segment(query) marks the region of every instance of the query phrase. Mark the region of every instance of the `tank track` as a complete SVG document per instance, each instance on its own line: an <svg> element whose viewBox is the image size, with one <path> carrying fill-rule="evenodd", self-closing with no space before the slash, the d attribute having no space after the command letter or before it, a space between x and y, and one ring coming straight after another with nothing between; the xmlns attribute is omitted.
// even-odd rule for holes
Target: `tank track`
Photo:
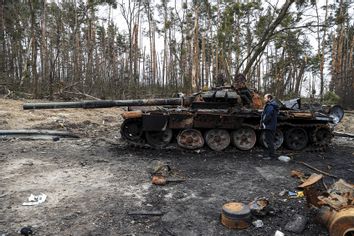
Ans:
<svg viewBox="0 0 354 236"><path fill-rule="evenodd" d="M309 152L313 152L311 153L318 152L324 152L328 149L332 139L334 137L333 133L333 129L327 124L294 124L286 122L284 122L279 125L281 126L287 126L304 128L308 129L312 129L309 133L309 142L305 149L302 151ZM330 133L330 137L327 141L319 140L316 138L316 134L320 129L324 129L328 131Z"/></svg>
<svg viewBox="0 0 354 236"><path fill-rule="evenodd" d="M308 132L309 141L306 147L301 151L312 152L322 152L326 151L329 146L330 142L333 137L333 131L331 127L327 124L295 124L287 122L281 122L277 125L281 128L284 127L296 127L303 128L307 130L312 129ZM146 139L142 132L138 139L135 137L134 139L128 138L130 134L126 134L121 128L121 135L124 140L132 147L136 148L153 149L146 141ZM318 140L316 135L319 130L325 130L330 136L325 138L327 140ZM258 148L255 147L251 149ZM122 125L123 126L124 122Z"/></svg>

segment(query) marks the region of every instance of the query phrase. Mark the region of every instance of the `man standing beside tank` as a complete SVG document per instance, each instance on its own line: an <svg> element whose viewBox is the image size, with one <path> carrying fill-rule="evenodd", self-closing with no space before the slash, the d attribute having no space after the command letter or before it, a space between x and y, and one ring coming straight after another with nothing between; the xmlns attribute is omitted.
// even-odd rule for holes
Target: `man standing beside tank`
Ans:
<svg viewBox="0 0 354 236"><path fill-rule="evenodd" d="M275 156L274 142L277 123L277 119L278 111L279 109L277 104L274 100L272 95L267 93L264 97L265 106L261 116L261 129L263 129L267 146L264 153L263 158L269 160Z"/></svg>

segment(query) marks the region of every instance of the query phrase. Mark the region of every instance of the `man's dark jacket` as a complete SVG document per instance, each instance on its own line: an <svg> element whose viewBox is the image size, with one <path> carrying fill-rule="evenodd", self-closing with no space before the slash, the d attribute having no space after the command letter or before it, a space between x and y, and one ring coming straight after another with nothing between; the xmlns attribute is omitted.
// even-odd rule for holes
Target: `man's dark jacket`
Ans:
<svg viewBox="0 0 354 236"><path fill-rule="evenodd" d="M261 128L263 129L267 129L275 131L276 129L277 121L277 117L279 109L277 103L273 100L269 101L271 102L267 102L262 113L261 118Z"/></svg>

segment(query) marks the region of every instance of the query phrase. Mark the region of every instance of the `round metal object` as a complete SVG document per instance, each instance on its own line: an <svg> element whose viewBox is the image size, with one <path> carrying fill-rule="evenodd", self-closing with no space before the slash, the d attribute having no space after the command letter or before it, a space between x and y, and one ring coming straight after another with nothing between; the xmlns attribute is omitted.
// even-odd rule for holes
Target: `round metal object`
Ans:
<svg viewBox="0 0 354 236"><path fill-rule="evenodd" d="M211 129L213 130L209 130L206 132L205 139L207 144L212 150L217 151L221 151L228 147L230 143L231 140L230 135L228 131L223 129Z"/></svg>
<svg viewBox="0 0 354 236"><path fill-rule="evenodd" d="M329 235L334 236L350 236L354 235L354 207L350 207L352 208L343 209L336 213L330 220L328 224L329 234Z"/></svg>
<svg viewBox="0 0 354 236"><path fill-rule="evenodd" d="M278 129L277 129L275 133L274 142L274 149L276 149L280 148L284 141L284 136L282 130ZM261 144L265 147L268 148L267 142L266 141L265 134L263 131L260 137Z"/></svg>
<svg viewBox="0 0 354 236"><path fill-rule="evenodd" d="M221 223L228 228L235 229L244 229L250 226L251 213L250 208L246 205L242 203L236 202L231 202L224 204L222 208L221 219Z"/></svg>
<svg viewBox="0 0 354 236"><path fill-rule="evenodd" d="M249 150L253 148L256 142L257 138L256 133L254 129L250 127L242 127L238 129L234 131L233 131L231 135L233 143L238 149L243 150Z"/></svg>
<svg viewBox="0 0 354 236"><path fill-rule="evenodd" d="M330 127L319 127L315 129L312 135L312 141L317 144L322 145L324 145L329 144L332 138L332 134L329 128Z"/></svg>
<svg viewBox="0 0 354 236"><path fill-rule="evenodd" d="M172 130L167 128L166 130L162 131L146 131L145 134L146 139L148 144L154 148L158 148L156 149L162 148L169 144L171 142L173 135L173 134Z"/></svg>
<svg viewBox="0 0 354 236"><path fill-rule="evenodd" d="M201 132L195 129L185 129L180 132L177 137L177 141L178 145L184 148L192 150L200 148L204 146L204 140L203 136Z"/></svg>
<svg viewBox="0 0 354 236"><path fill-rule="evenodd" d="M331 107L329 111L329 115L332 117L334 124L335 124L339 123L342 119L344 115L344 111L342 107L338 105L334 105L336 106Z"/></svg>
<svg viewBox="0 0 354 236"><path fill-rule="evenodd" d="M302 128L290 128L286 133L285 142L288 148L294 150L300 150L306 147L308 142L308 136L306 131Z"/></svg>
<svg viewBox="0 0 354 236"><path fill-rule="evenodd" d="M121 133L122 137L129 141L133 141L133 142L141 140L143 131L142 130L142 120L140 119L125 119L121 126Z"/></svg>

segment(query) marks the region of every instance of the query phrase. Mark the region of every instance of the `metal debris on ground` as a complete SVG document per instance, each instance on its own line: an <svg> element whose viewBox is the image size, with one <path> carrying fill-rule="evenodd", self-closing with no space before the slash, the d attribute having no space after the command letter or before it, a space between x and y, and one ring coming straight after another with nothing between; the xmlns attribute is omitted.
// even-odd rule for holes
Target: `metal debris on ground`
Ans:
<svg viewBox="0 0 354 236"><path fill-rule="evenodd" d="M152 175L152 184L157 185L165 185L168 183L173 183L171 182L178 183L186 181L186 178L182 177L180 173L177 173L177 171L172 169L169 165L158 161L154 167L151 173Z"/></svg>
<svg viewBox="0 0 354 236"><path fill-rule="evenodd" d="M249 208L250 208L252 215L257 216L263 216L267 215L270 209L269 208L269 203L268 199L261 197L263 198L258 198L248 204Z"/></svg>
<svg viewBox="0 0 354 236"><path fill-rule="evenodd" d="M323 175L312 174L306 181L299 186L299 188L303 188L306 199L308 204L316 209L317 213L317 217L319 221L328 228L330 236L341 236L354 235L354 185L346 182L342 178L326 189L322 182Z"/></svg>
<svg viewBox="0 0 354 236"><path fill-rule="evenodd" d="M31 194L29 198L28 196L28 202L25 202L21 205L28 206L37 205L42 203L45 202L47 195L46 195L42 193L38 194L40 195L35 195Z"/></svg>
<svg viewBox="0 0 354 236"><path fill-rule="evenodd" d="M226 227L232 229L244 229L249 227L251 223L251 211L248 205L238 202L229 202L225 204L224 204L222 208L221 219L221 223Z"/></svg>
<svg viewBox="0 0 354 236"><path fill-rule="evenodd" d="M70 132L66 131L51 130L47 130L27 129L21 129L17 130L0 130L0 138L3 139L19 138L20 139L29 139L33 140L42 139L53 139L53 141L58 141L61 138L79 138L79 136ZM54 139L58 139L58 140L54 140Z"/></svg>
<svg viewBox="0 0 354 236"><path fill-rule="evenodd" d="M152 176L152 183L155 185L166 185L168 183L178 183L186 181L185 179L174 179L168 178L164 176L157 175L153 175L155 176Z"/></svg>
<svg viewBox="0 0 354 236"><path fill-rule="evenodd" d="M303 231L305 228L308 220L307 217L304 216L299 214L295 214L289 221L285 226L285 230L290 232L299 233L303 232Z"/></svg>

